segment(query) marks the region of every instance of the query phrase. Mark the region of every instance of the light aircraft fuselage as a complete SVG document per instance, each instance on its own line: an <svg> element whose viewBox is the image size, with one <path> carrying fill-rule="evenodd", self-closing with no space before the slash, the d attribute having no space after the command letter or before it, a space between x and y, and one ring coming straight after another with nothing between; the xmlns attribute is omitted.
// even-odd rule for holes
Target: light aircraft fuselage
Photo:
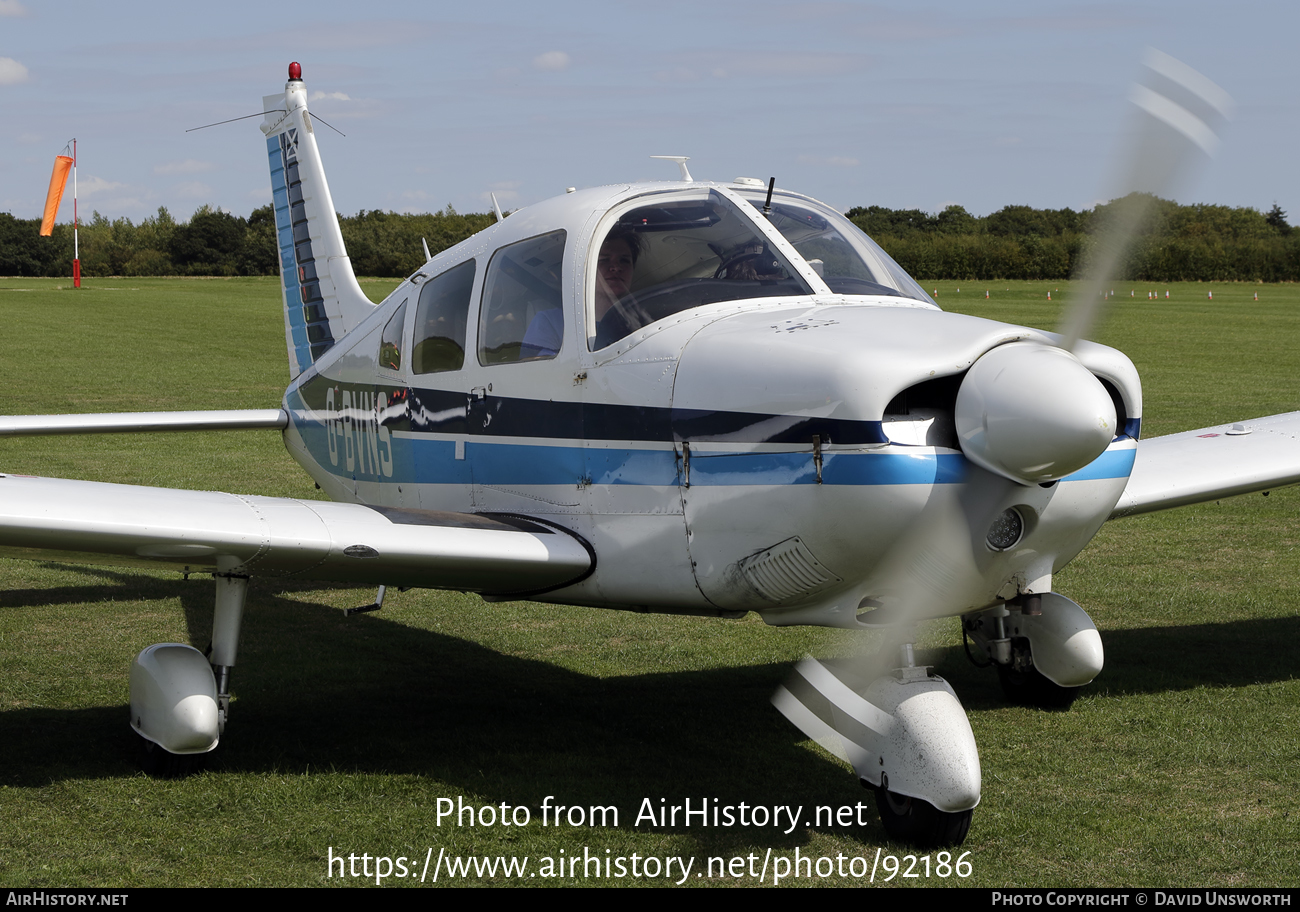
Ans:
<svg viewBox="0 0 1300 912"><path fill-rule="evenodd" d="M285 394L288 448L331 498L394 508L515 515L546 519L579 535L595 551L595 570L584 579L535 597L566 603L685 613L760 611L767 622L857 626L859 611L877 596L872 579L891 546L931 500L950 497L975 468L961 452L953 423L953 404L962 374L986 352L1016 340L1051 340L1036 330L943 312L887 256L838 213L806 197L778 190L764 216L764 192L743 181L728 185L683 180L602 187L572 193L522 210L433 258L299 375ZM1078 356L1109 390L1119 417L1099 458L1055 484L1015 485L1004 499L1025 518L1025 533L1010 548L972 548L980 583L937 613L959 614L1023 592L1049 591L1051 575L1083 548L1114 508L1132 467L1141 410L1140 387L1131 362L1113 349L1088 344ZM665 308L612 344L596 349L601 239L639 223L644 248L634 271L629 306ZM458 296L459 352L443 361L423 351L421 300L434 297L439 280ZM723 276L731 240L744 234L737 248L770 250L783 260L767 280ZM558 347L538 355L523 336L544 309L557 313ZM503 282L520 286L514 312L493 298Z"/></svg>

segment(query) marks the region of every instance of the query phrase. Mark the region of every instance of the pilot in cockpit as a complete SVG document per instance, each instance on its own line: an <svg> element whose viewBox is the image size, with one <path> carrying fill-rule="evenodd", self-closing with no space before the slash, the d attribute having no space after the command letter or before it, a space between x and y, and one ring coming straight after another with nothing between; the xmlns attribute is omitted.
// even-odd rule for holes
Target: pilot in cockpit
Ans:
<svg viewBox="0 0 1300 912"><path fill-rule="evenodd" d="M596 323L595 349L600 349L621 339L645 323L631 295L632 278L637 260L642 251L642 240L636 233L616 226L602 243L597 263L594 316Z"/></svg>

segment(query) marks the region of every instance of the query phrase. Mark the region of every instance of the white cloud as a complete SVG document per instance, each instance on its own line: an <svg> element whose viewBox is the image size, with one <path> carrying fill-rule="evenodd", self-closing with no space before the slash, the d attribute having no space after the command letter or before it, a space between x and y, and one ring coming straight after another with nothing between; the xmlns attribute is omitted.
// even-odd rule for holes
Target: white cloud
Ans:
<svg viewBox="0 0 1300 912"><path fill-rule="evenodd" d="M213 170L217 167L214 163L190 159L182 161L169 162L154 166L153 173L160 175L176 175L201 173Z"/></svg>
<svg viewBox="0 0 1300 912"><path fill-rule="evenodd" d="M350 97L346 94L341 92L332 92L328 93L320 91L309 94L308 101L311 102L323 100L351 101Z"/></svg>
<svg viewBox="0 0 1300 912"><path fill-rule="evenodd" d="M42 141L44 137L39 134L26 132L19 135L18 142L22 144L34 144Z"/></svg>
<svg viewBox="0 0 1300 912"><path fill-rule="evenodd" d="M0 57L0 86L20 84L29 80L28 70L24 65L9 57Z"/></svg>
<svg viewBox="0 0 1300 912"><path fill-rule="evenodd" d="M89 196L117 189L126 186L120 182L110 181L97 176L80 177L78 184L78 191L80 196Z"/></svg>
<svg viewBox="0 0 1300 912"><path fill-rule="evenodd" d="M28 11L19 0L0 0L0 17L23 17L27 15Z"/></svg>
<svg viewBox="0 0 1300 912"><path fill-rule="evenodd" d="M549 51L539 55L532 60L535 68L548 71L562 71L567 69L571 62L569 55L562 51Z"/></svg>

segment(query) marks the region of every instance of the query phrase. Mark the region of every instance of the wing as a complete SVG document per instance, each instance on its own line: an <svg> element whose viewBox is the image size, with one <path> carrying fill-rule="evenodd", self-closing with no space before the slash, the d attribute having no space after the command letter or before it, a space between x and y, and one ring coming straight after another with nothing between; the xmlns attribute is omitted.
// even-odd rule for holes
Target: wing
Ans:
<svg viewBox="0 0 1300 912"><path fill-rule="evenodd" d="M1110 519L1154 511L1300 483L1300 412L1291 412L1240 423L1200 429L1140 441L1131 478Z"/></svg>
<svg viewBox="0 0 1300 912"><path fill-rule="evenodd" d="M283 409L251 409L247 410L212 410L124 413L95 413L87 414L0 416L0 437L35 436L66 434L266 429L285 429L289 417Z"/></svg>
<svg viewBox="0 0 1300 912"><path fill-rule="evenodd" d="M350 583L469 590L497 596L521 596L559 588L585 578L594 568L594 553L586 543L563 528L524 518L381 508L360 505L7 475L0 475L0 555L37 560L57 560L256 576L293 577Z"/></svg>

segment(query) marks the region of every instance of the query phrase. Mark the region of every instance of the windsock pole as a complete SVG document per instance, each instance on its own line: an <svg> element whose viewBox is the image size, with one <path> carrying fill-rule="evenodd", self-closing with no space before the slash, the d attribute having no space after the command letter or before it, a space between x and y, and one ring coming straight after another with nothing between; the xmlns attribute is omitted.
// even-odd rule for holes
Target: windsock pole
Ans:
<svg viewBox="0 0 1300 912"><path fill-rule="evenodd" d="M73 138L73 173L74 195L74 251L73 274L75 288L81 288L81 278L79 256L77 197L77 163L76 138Z"/></svg>

